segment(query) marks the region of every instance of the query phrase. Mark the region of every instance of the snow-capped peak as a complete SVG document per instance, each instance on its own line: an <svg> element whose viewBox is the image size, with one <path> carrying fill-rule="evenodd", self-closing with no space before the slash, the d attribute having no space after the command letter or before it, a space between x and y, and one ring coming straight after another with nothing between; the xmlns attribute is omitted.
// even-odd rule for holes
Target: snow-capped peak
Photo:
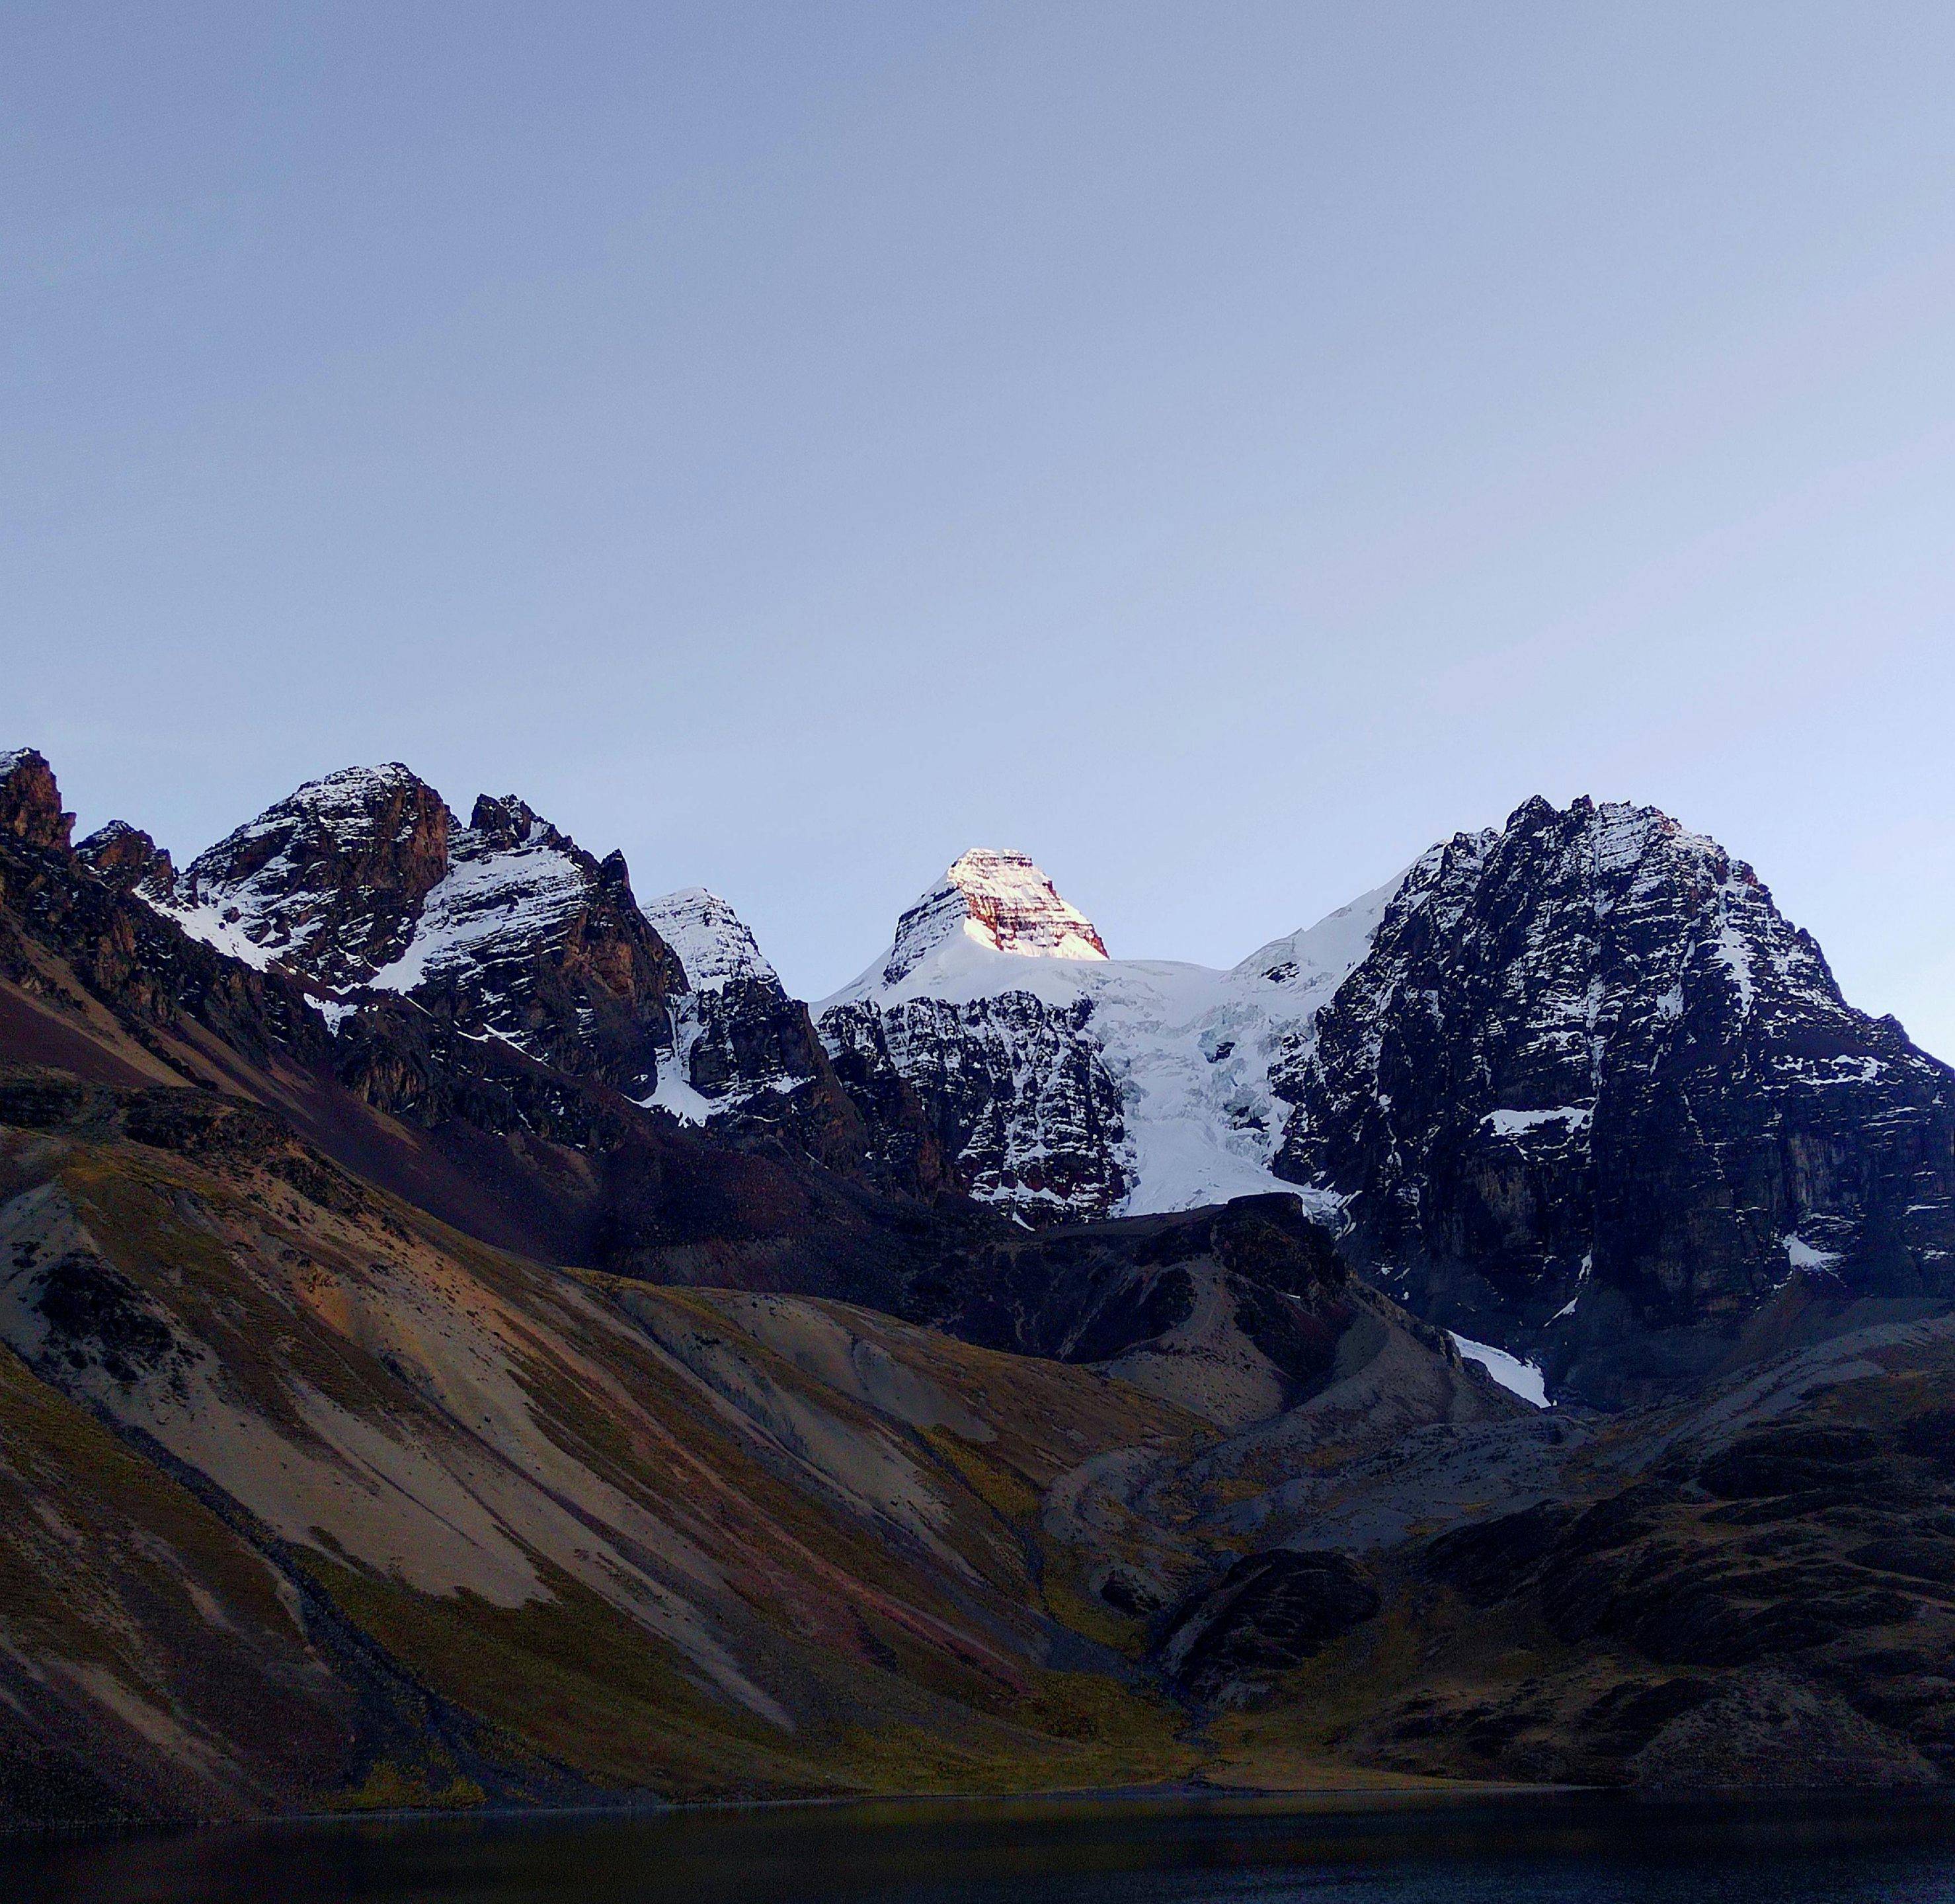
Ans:
<svg viewBox="0 0 1955 1904"><path fill-rule="evenodd" d="M1050 880L1027 854L1012 851L974 848L952 864L942 878L900 916L890 952L857 985L898 985L939 949L962 941L993 952L1033 958L1103 961L1109 955L1091 921L1059 895Z"/></svg>
<svg viewBox="0 0 1955 1904"><path fill-rule="evenodd" d="M642 903L641 909L649 924L678 958L690 989L694 992L719 992L735 980L773 981L776 977L748 928L726 901L705 888L694 887L676 891Z"/></svg>

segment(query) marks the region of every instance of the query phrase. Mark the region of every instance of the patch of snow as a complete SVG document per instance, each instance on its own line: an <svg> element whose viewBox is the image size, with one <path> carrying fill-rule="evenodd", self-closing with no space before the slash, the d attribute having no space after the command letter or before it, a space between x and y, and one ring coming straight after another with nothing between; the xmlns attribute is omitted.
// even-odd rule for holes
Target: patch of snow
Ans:
<svg viewBox="0 0 1955 1904"><path fill-rule="evenodd" d="M1753 897L1750 888L1734 880L1721 886L1719 892L1723 917L1718 934L1711 947L1713 956L1724 965L1737 993L1741 1015L1749 1015L1755 993L1752 965L1752 946L1750 938L1730 915L1733 904L1744 904Z"/></svg>
<svg viewBox="0 0 1955 1904"><path fill-rule="evenodd" d="M541 841L483 851L478 857L461 858L469 836L458 836L456 858L446 874L429 892L409 943L400 956L367 981L375 989L406 993L449 972L540 943L553 943L589 895L590 876L571 856Z"/></svg>
<svg viewBox="0 0 1955 1904"><path fill-rule="evenodd" d="M1523 1360L1498 1347L1472 1340L1450 1330L1447 1332L1462 1358L1482 1365L1494 1381L1538 1408L1545 1409L1553 1405L1546 1396L1544 1376L1538 1365Z"/></svg>
<svg viewBox="0 0 1955 1904"><path fill-rule="evenodd" d="M1819 1272L1831 1270L1843 1258L1840 1254L1822 1250L1806 1242L1795 1232L1787 1232L1781 1239L1791 1268Z"/></svg>
<svg viewBox="0 0 1955 1904"><path fill-rule="evenodd" d="M687 1125L701 1125L726 1106L707 1097L694 1088L684 1077L682 1062L660 1063L655 1089L650 1095L636 1101L644 1108L663 1109Z"/></svg>
<svg viewBox="0 0 1955 1904"><path fill-rule="evenodd" d="M187 934L210 946L215 949L260 971L269 969L277 960L277 952L260 945L248 935L249 921L234 906L206 903L187 904L167 899L159 900L138 889L134 895L162 917L175 923Z"/></svg>
<svg viewBox="0 0 1955 1904"><path fill-rule="evenodd" d="M336 1038L341 1024L346 1018L357 1012L359 1008L356 1002L312 999L307 1001L325 1020L329 1030Z"/></svg>
<svg viewBox="0 0 1955 1904"><path fill-rule="evenodd" d="M1522 1110L1501 1109L1485 1114L1480 1121L1500 1136L1513 1137L1548 1124L1560 1123L1572 1129L1581 1129L1588 1125L1592 1116L1592 1106L1569 1106L1546 1109Z"/></svg>

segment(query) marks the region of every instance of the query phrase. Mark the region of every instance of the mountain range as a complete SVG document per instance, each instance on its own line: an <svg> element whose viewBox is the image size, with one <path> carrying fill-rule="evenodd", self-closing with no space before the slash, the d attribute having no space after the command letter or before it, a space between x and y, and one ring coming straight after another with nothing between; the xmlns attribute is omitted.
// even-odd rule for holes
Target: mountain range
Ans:
<svg viewBox="0 0 1955 1904"><path fill-rule="evenodd" d="M928 886L861 977L827 1001L795 1001L732 908L702 889L641 900L622 856L591 854L512 794L477 798L466 820L398 763L311 781L180 867L130 822L76 841L49 763L31 750L0 756L0 1692L20 1720L0 1749L0 1809L19 1819L248 1815L301 1808L1206 1782L1261 1786L1454 1777L1620 1783L1940 1782L1954 1760L1955 1072L1843 1000L1821 954L1746 864L1653 807L1535 800L1229 969L1119 958L1023 853L974 849Z"/></svg>

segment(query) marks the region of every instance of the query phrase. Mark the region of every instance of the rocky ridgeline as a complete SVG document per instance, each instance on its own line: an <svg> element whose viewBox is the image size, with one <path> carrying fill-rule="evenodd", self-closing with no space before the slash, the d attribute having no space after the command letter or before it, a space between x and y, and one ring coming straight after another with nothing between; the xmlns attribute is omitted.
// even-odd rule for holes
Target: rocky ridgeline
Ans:
<svg viewBox="0 0 1955 1904"><path fill-rule="evenodd" d="M1528 801L1504 826L1436 845L1402 878L1227 970L1111 958L1094 925L1021 853L969 852L902 916L888 951L811 1020L726 903L699 888L638 905L622 858L596 859L512 796L478 800L466 827L405 766L350 770L304 786L178 872L144 833L112 824L74 848L47 763L27 752L0 761L0 834L26 852L48 905L71 864L268 979L296 975L335 1032L339 1079L373 1106L432 1125L489 1088L470 1053L515 1053L493 1081L499 1108L468 1115L500 1136L547 1128L575 1146L595 1113L551 1081L593 1080L687 1122L755 1131L867 1184L930 1197L964 1194L1037 1227L1189 1208L1289 1187L1415 1314L1541 1362L1557 1393L1612 1405L1698 1383L1743 1342L1859 1305L1900 1316L1955 1300L1955 1073L1843 1000L1818 947L1782 917L1751 869L1651 807ZM162 999L172 954L79 890L96 965L156 965L140 983ZM274 987L253 1011L312 1013Z"/></svg>
<svg viewBox="0 0 1955 1904"><path fill-rule="evenodd" d="M401 996L469 1040L496 1039L554 1070L598 1081L689 1122L731 1118L784 1128L818 1157L860 1162L867 1139L816 1038L805 1006L789 999L745 928L723 901L696 889L640 905L622 854L597 858L514 795L478 796L464 827L431 787L399 763L343 770L304 785L175 872L147 835L122 822L110 823L78 849L86 864L216 949L261 970L276 967L315 987L320 1009L345 1037L356 1039L377 995Z"/></svg>
<svg viewBox="0 0 1955 1904"><path fill-rule="evenodd" d="M1318 1018L1314 1037L1278 1087L1295 1103L1277 1169L1341 1194L1355 1246L1415 1310L1480 1337L1535 1349L1563 1390L1618 1401L1703 1375L1796 1273L1845 1298L1940 1300L1955 1292L1955 1073L1912 1046L1900 1026L1846 1006L1816 943L1783 918L1752 869L1654 808L1578 801L1565 810L1532 800L1500 829L1458 836L1422 857L1386 910L1371 949Z"/></svg>
<svg viewBox="0 0 1955 1904"><path fill-rule="evenodd" d="M338 1024L364 990L403 994L467 1037L496 1037L540 1062L642 1095L656 1087L658 1051L669 1044L668 999L685 983L678 961L639 914L621 855L599 861L512 796L479 798L464 828L432 788L400 763L343 770L306 785L194 858L173 880L154 859L132 884L139 895L217 949L261 968L275 965L320 988L326 1013ZM107 829L82 849L97 868L134 865L140 851L128 829Z"/></svg>

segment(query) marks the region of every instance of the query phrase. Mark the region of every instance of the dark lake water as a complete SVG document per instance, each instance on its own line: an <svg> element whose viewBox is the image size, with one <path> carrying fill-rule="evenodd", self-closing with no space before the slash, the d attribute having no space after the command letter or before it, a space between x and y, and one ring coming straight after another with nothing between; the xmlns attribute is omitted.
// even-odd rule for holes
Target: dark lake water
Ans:
<svg viewBox="0 0 1955 1904"><path fill-rule="evenodd" d="M81 1840L0 1840L0 1896L12 1904L464 1904L573 1899L578 1904L874 1900L876 1904L1195 1904L1197 1899L1311 1904L1517 1904L1536 1899L1577 1904L1853 1904L1853 1900L1955 1901L1955 1801L1917 1798L1785 1800L1768 1803L1663 1802L1548 1795L1456 1800L1134 1799L888 1805L682 1814L334 1823Z"/></svg>

